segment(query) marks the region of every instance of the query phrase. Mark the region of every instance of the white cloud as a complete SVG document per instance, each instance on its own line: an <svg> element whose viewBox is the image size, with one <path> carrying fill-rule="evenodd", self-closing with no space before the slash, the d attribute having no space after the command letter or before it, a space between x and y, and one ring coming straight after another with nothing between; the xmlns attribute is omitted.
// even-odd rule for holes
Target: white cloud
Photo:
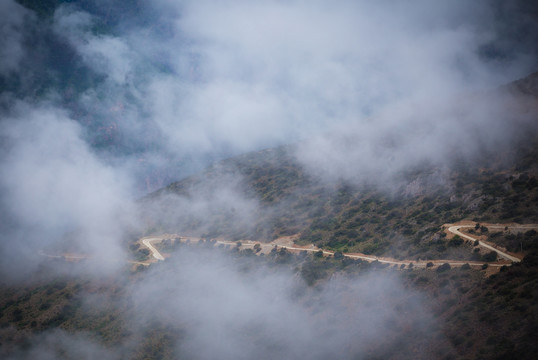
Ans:
<svg viewBox="0 0 538 360"><path fill-rule="evenodd" d="M12 0L5 0L0 3L0 14L9 14L9 16L0 16L0 76L5 76L10 74L19 70L21 61L25 54L23 42L23 29L25 21L30 15L28 11Z"/></svg>
<svg viewBox="0 0 538 360"><path fill-rule="evenodd" d="M2 136L8 145L7 152L1 164L2 205L20 229L13 234L3 233L2 253L12 253L16 262L8 264L17 268L16 263L23 263L24 256L35 257L39 251L66 241L66 234L71 245L66 245L66 250L85 253L100 259L122 259L124 250L120 246L121 235L126 228L133 225L131 217L134 215L129 192L129 182L120 172L101 163L92 153L88 146L81 138L81 128L62 111L47 107L33 108L20 102L18 108L19 114L8 120L9 124L2 129Z"/></svg>

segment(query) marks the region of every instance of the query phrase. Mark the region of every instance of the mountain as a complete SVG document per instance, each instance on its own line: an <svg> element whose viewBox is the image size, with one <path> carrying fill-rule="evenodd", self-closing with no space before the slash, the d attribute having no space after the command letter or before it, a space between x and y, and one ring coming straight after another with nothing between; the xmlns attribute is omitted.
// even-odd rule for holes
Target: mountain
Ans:
<svg viewBox="0 0 538 360"><path fill-rule="evenodd" d="M201 236L208 241L162 245L166 261L148 263L150 251L140 252L141 241L134 234L127 245L139 258L116 273L103 277L89 275L83 270L98 266L89 259L74 261L66 254L53 255L32 278L17 284L4 279L0 291L0 356L7 358L164 358L297 358L472 359L535 358L538 315L536 278L538 274L538 235L535 230L507 231L488 228L483 224L538 224L538 139L536 132L526 131L509 151L498 152L486 150L473 158L454 157L444 166L425 162L398 172L390 182L335 180L311 171L296 155L301 144L268 149L224 160L203 172L174 183L139 200L146 235ZM493 268L489 252L459 238L449 239L442 225L465 220L478 223L467 234L482 237L521 257L523 261ZM265 242L290 236L300 245L335 251L330 257L318 252L292 252L280 246L261 256L239 246L242 240ZM345 253L363 253L408 261L444 259L448 262L421 269L346 257ZM506 87L535 99L536 74ZM458 259L482 261L484 265L450 266L449 261ZM237 246L216 245L216 239L237 240Z"/></svg>
<svg viewBox="0 0 538 360"><path fill-rule="evenodd" d="M426 163L415 165L395 175L388 185L369 180L360 182L330 181L308 170L296 156L299 144L264 150L221 161L200 174L173 183L141 200L148 212L148 227L164 232L195 235L209 238L248 239L267 242L279 237L297 235L297 244L312 244L332 251L353 252L404 259L471 259L472 254L467 245L447 246L441 225L465 220L490 223L538 223L538 141L536 111L538 72L500 89L527 96L531 105L522 111L531 114L530 128L509 148L487 150L471 158L459 157L447 159L444 165ZM499 235L493 240L510 251L528 251L536 248L535 240L529 239L516 246L514 241ZM194 209L204 208L199 214Z"/></svg>

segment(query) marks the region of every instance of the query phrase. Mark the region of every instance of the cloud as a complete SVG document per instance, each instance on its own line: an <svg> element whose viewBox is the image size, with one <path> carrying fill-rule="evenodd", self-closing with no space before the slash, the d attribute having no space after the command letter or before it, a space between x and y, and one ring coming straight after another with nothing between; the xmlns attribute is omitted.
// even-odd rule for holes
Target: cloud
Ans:
<svg viewBox="0 0 538 360"><path fill-rule="evenodd" d="M437 3L415 0L403 4L393 1L376 2L336 1L329 5L321 1L265 1L254 3L235 0L224 3L213 1L154 2L133 7L123 3L62 4L55 11L52 24L53 34L71 47L76 66L90 69L95 78L92 84L69 100L77 121L84 127L91 142L104 156L130 162L144 168L133 171L142 185L152 176L171 181L200 168L200 164L239 153L305 139L349 126L353 127L369 118L392 115L398 124L398 108L411 113L416 103L446 106L459 94L491 88L534 70L532 41L529 36L508 36L504 30L507 24L520 24L521 33L528 33L533 27L528 14L515 5L499 12L499 4L491 1ZM423 143L423 150L440 155L435 144ZM432 115L430 121L420 125L437 127L435 121L442 116ZM401 120L400 128L406 127L405 120ZM350 150L357 154L362 147Z"/></svg>
<svg viewBox="0 0 538 360"><path fill-rule="evenodd" d="M22 30L31 14L28 11L14 1L10 0L5 0L0 5L0 13L9 15L0 17L0 45L0 76L4 76L9 75L18 71L21 61L25 55Z"/></svg>
<svg viewBox="0 0 538 360"><path fill-rule="evenodd" d="M149 8L160 20L154 28L131 27L119 39L138 64L148 61L166 70L147 77L135 86L144 117L138 120L153 123L160 131L162 149L167 153L198 157L202 154L222 156L304 139L338 128L352 127L367 118L387 115L396 109L419 103L430 103L444 107L465 93L491 88L530 72L534 66L525 47L514 40L509 56L484 55L484 49L500 43L502 24L524 17L514 9L503 18L496 13L496 4L485 0L470 4L464 1L439 4L416 0L403 5L393 1L385 1L372 4L365 2L339 1L328 4L318 1L266 1L254 3L242 1L155 2ZM433 115L424 126L434 126L438 116ZM436 146L428 146L429 153L437 153Z"/></svg>
<svg viewBox="0 0 538 360"><path fill-rule="evenodd" d="M265 268L259 260L249 264L245 258L234 259L224 252L196 250L183 247L167 263L150 269L145 278L132 286L133 308L136 316L132 318L136 329L142 324L157 322L177 329L182 335L177 344L178 354L195 359L228 359L275 358L296 359L305 358L322 359L331 358L346 359L367 357L376 354L392 355L394 351L406 355L412 347L417 358L427 357L427 347L438 335L432 315L424 308L425 300L421 295L405 289L397 277L373 272L352 278L335 277L316 289L310 289L284 268ZM408 334L402 328L412 328L412 341L405 345Z"/></svg>
<svg viewBox="0 0 538 360"><path fill-rule="evenodd" d="M128 182L119 169L114 169L101 163L82 139L80 127L61 110L44 106L35 108L24 103L19 103L11 118L5 119L1 134L6 144L2 158L0 184L2 192L2 210L8 216L4 219L1 248L3 255L10 254L10 260L3 263L3 270L13 273L28 265L24 260L28 257L35 259L39 251L52 249L87 253L98 258L123 258L123 250L119 244L124 230L130 226L134 212L130 198ZM60 247L68 233L69 244ZM39 265L38 260L33 266Z"/></svg>
<svg viewBox="0 0 538 360"><path fill-rule="evenodd" d="M89 337L81 334L75 335L69 333L63 330L55 329L32 337L26 347L10 351L4 359L11 360L35 359L38 360L52 360L60 358L73 358L89 360L98 358L104 360L115 359L119 358L119 354L90 339Z"/></svg>
<svg viewBox="0 0 538 360"><path fill-rule="evenodd" d="M174 231L181 234L204 235L211 237L220 233L222 227L232 231L235 236L244 237L247 233L251 233L256 225L257 217L261 212L259 201L253 194L247 194L245 182L239 174L227 171L223 171L217 166L216 175L210 172L196 180L187 182L171 191L167 189L159 192L154 196L147 197L141 204L144 219L148 222L148 226L162 227L166 231Z"/></svg>
<svg viewBox="0 0 538 360"><path fill-rule="evenodd" d="M407 180L403 175L418 168L426 166L436 168L439 177L438 181L443 182L443 172L448 169L458 160L473 162L492 161L491 155L502 153L507 155L506 160L511 161L514 149L522 142L530 140L530 134L536 134L536 107L532 98L500 90L496 91L468 93L467 95L454 95L439 99L435 96L422 98L417 101L404 100L386 107L374 116L343 125L336 126L331 132L309 139L298 146L297 155L301 163L316 174L327 180L342 180L353 183L369 182L381 185L392 185Z"/></svg>
<svg viewBox="0 0 538 360"><path fill-rule="evenodd" d="M84 63L97 73L103 75L115 85L125 85L129 80L134 69L130 62L135 56L124 41L120 38L108 35L98 35L94 34L94 30L97 26L93 18L89 13L77 10L69 6L60 6L54 15L54 31L61 37L65 37L76 50L81 57Z"/></svg>

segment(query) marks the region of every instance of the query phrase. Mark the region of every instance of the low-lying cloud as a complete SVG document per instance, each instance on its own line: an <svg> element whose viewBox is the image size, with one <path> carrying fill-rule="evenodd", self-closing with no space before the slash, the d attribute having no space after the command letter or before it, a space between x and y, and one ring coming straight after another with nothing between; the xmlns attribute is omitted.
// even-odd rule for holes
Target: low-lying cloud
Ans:
<svg viewBox="0 0 538 360"><path fill-rule="evenodd" d="M28 269L29 264L39 265L35 260L39 252L70 252L91 254L97 258L123 258L123 252L120 241L124 230L133 224L134 207L126 185L131 182L119 171L103 164L93 153L81 137L82 128L59 109L45 107L35 108L20 102L11 117L4 120L11 125L3 127L1 134L6 151L2 156L1 172L2 212L6 214L2 221L3 236L1 251L6 260L2 264L3 270L15 273Z"/></svg>
<svg viewBox="0 0 538 360"><path fill-rule="evenodd" d="M177 328L177 333L181 335L176 350L183 357L195 359L237 359L268 358L298 359L306 357L316 359L336 358L340 359L363 358L377 354L393 355L396 351L406 355L412 347L416 358L428 358L428 344L440 339L432 315L424 308L425 298L404 288L399 279L389 274L371 273L352 278L334 276L325 285L314 289L307 287L302 280L284 268L266 268L260 260L250 265L245 257L236 259L221 251L195 251L183 246L167 263L151 269L146 278L134 285L132 292L133 309L137 316L132 319L136 323L146 324L156 321L166 327ZM412 335L401 329L412 328ZM408 335L409 345L404 347Z"/></svg>

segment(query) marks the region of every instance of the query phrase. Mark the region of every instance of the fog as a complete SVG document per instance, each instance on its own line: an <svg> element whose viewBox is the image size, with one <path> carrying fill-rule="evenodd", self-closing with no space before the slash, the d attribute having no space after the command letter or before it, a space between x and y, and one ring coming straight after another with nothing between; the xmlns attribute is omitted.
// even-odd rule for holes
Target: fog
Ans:
<svg viewBox="0 0 538 360"><path fill-rule="evenodd" d="M353 278L335 277L324 286L313 290L286 268L268 268L261 262L250 263L244 258L233 259L216 250L196 251L183 247L169 264L150 270L151 284L143 281L134 285L133 296L136 322L146 323L157 320L163 324L182 327L181 353L189 358L202 359L224 358L229 359L276 358L297 359L307 357L316 359L335 358L341 359L366 357L372 353L406 352L410 349L402 345L407 335L401 329L407 327L414 329L413 339L424 339L414 344L417 357L427 357L429 343L440 336L435 327L432 315L423 309L425 297L408 290L390 272L383 275L372 273Z"/></svg>
<svg viewBox="0 0 538 360"><path fill-rule="evenodd" d="M403 171L425 164L435 165L440 183L451 162L462 157L469 161L494 152L505 152L536 131L535 103L501 86L537 70L537 13L530 1L376 1L243 1L158 1L146 2L83 0L50 6L30 1L27 9L12 0L0 3L0 223L0 274L8 281L24 279L50 260L43 254L83 253L93 260L76 274L113 276L124 268L128 245L152 226L147 214L172 228L177 219L193 218L198 231L211 231L220 212L232 209L233 215L224 220L252 228L260 211L259 199L244 191L242 176L230 173L189 194L174 195L155 205L138 201L144 195L198 172L216 161L247 152L287 144L297 144L295 157L308 173L327 181L372 182L390 189ZM309 305L291 295L299 286L292 274L261 268L251 275L242 274L225 256L199 262L184 254L171 262L179 271L164 277L152 268L130 295L145 316L156 316L162 323L188 323L187 340L180 349L191 358L251 358L265 353L268 358L333 357L334 348L344 348L360 357L371 340L383 335L383 322L402 316L392 309L395 288L404 294L412 311L401 320L424 324L424 334L436 327L429 314L420 312L420 302L394 278L373 275L360 280L331 279ZM338 292L360 301L342 304ZM35 342L49 344L47 334ZM344 314L337 311L339 305L349 308Z"/></svg>
<svg viewBox="0 0 538 360"><path fill-rule="evenodd" d="M149 356L194 359L275 359L300 359L306 357L317 359L360 359L374 356L425 359L447 354L452 352L428 308L426 296L404 286L394 270L365 271L351 275L337 275L315 287L310 287L287 266L274 266L274 263L261 261L255 256L236 256L226 250L183 245L166 262L154 265L118 289L121 278L112 282L111 287L102 293L80 293L76 295L89 315L108 311L116 317L121 316L124 328L121 335L127 337L120 346L108 346L100 344L91 333L50 330L29 337L23 346L11 345L13 359L78 358L139 358L141 348L149 349Z"/></svg>

